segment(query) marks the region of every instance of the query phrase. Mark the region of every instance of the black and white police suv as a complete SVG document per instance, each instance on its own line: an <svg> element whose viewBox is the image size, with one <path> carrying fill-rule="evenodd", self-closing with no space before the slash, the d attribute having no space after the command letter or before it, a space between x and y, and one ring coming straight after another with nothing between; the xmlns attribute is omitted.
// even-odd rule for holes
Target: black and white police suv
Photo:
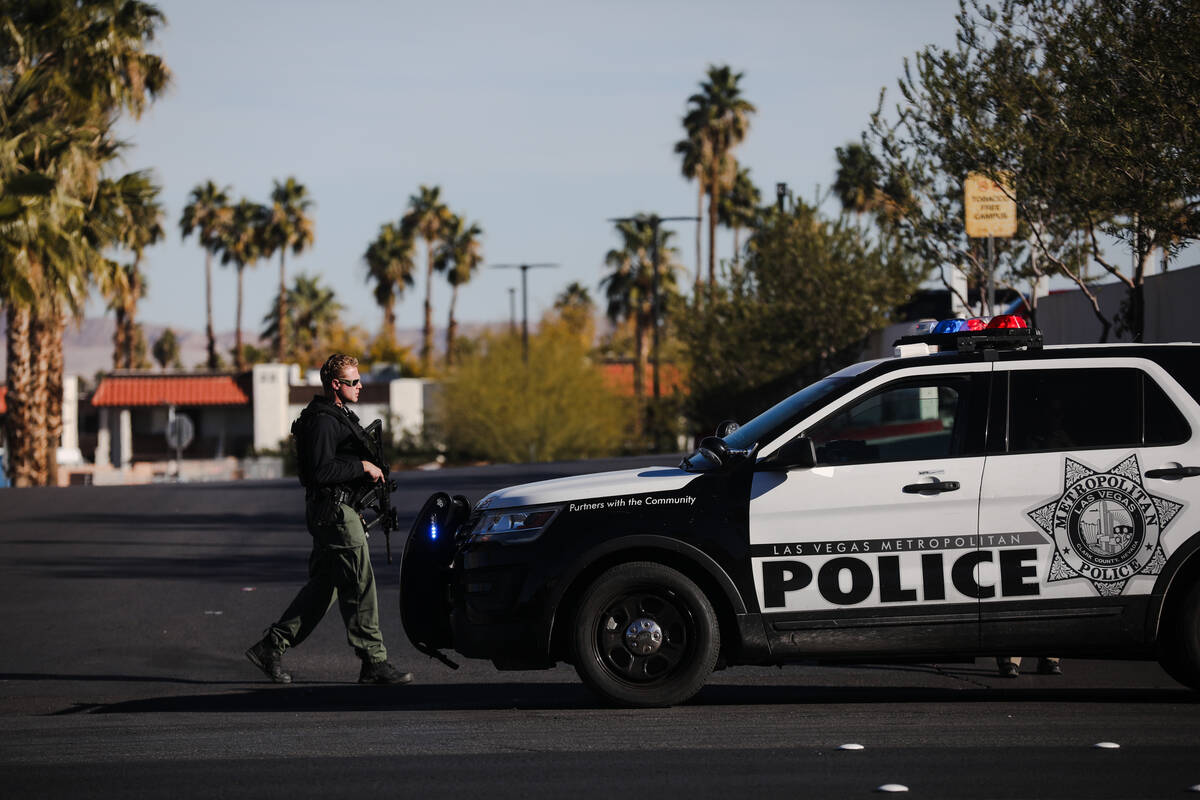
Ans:
<svg viewBox="0 0 1200 800"><path fill-rule="evenodd" d="M957 320L897 341L895 357L855 364L803 389L740 427L708 438L676 468L655 467L558 479L495 490L472 509L464 498L438 493L429 498L410 532L401 573L402 620L409 638L423 652L443 658L442 649L492 661L500 669L530 669L569 661L586 684L612 703L661 707L691 698L719 665L824 662L946 661L998 653L1158 660L1178 681L1200 689L1200 346L1191 344L1042 347L1041 336L1018 317L997 317L984 330Z"/></svg>

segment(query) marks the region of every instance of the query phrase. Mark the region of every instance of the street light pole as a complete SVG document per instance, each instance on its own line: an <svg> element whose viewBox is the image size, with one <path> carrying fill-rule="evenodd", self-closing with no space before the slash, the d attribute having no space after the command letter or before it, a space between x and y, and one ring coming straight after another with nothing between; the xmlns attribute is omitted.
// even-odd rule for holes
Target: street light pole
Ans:
<svg viewBox="0 0 1200 800"><path fill-rule="evenodd" d="M490 265L494 268L516 268L521 270L522 290L522 332L523 360L528 363L528 317L527 294L527 271L532 268L547 268L560 266L555 263L522 263L520 264L504 264Z"/></svg>

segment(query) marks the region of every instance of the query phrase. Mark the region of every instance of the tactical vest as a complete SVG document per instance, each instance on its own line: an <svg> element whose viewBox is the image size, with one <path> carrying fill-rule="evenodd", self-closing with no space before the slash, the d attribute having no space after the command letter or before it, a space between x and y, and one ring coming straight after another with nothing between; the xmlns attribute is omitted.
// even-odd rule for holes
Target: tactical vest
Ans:
<svg viewBox="0 0 1200 800"><path fill-rule="evenodd" d="M313 423L320 414L337 420L353 438L360 452L360 456L365 459L373 459L371 443L362 428L353 422L346 413L334 405L314 401L308 404L291 426L291 434L297 455L297 473L300 484L310 489L312 475L307 474L311 444L310 430Z"/></svg>

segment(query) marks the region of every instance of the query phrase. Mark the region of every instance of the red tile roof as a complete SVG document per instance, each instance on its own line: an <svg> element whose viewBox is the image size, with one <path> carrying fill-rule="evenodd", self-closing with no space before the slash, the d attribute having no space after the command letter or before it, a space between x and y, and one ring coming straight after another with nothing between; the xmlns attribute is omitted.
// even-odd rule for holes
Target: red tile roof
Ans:
<svg viewBox="0 0 1200 800"><path fill-rule="evenodd" d="M92 398L93 407L124 407L173 405L182 406L207 406L248 405L251 399L233 375L122 375L104 377Z"/></svg>

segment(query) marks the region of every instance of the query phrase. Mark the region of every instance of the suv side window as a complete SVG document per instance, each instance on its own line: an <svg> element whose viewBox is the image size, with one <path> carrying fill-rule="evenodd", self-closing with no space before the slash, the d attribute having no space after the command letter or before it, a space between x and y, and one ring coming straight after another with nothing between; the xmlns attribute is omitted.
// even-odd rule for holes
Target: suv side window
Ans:
<svg viewBox="0 0 1200 800"><path fill-rule="evenodd" d="M857 401L818 423L806 433L816 444L818 465L886 462L942 458L962 454L968 434L968 401L972 381L966 376L935 377L898 382Z"/></svg>
<svg viewBox="0 0 1200 800"><path fill-rule="evenodd" d="M1180 411L1155 381L1147 375L1144 379L1144 444L1149 445L1176 444L1187 441L1191 434L1190 427Z"/></svg>
<svg viewBox="0 0 1200 800"><path fill-rule="evenodd" d="M1132 368L1016 370L1009 372L1008 452L1016 453L1097 448L1136 447L1145 444L1162 444L1186 440L1190 431L1181 414L1152 379L1140 370Z"/></svg>

